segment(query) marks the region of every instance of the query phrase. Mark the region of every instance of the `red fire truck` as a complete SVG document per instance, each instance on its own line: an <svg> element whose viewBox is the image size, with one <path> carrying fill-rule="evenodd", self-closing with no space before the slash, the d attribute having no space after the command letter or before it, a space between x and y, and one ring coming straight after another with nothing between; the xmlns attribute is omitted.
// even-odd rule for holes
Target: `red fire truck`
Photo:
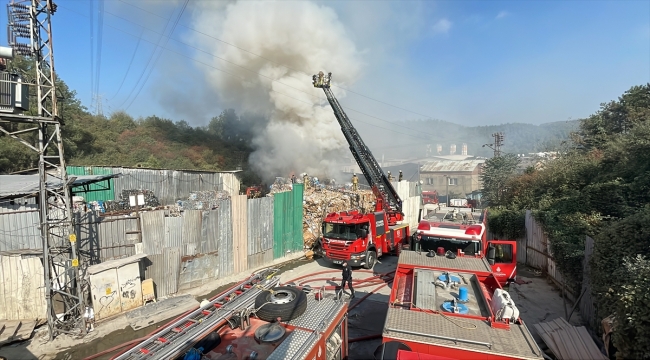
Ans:
<svg viewBox="0 0 650 360"><path fill-rule="evenodd" d="M487 210L483 211L479 218L475 219L471 212L454 209L438 217L434 217L420 221L417 230L414 234L415 248L419 247L420 251L427 252L431 251L444 254L450 252L459 257L486 258L500 284L503 286L516 279L517 259L517 245L515 240L487 240L486 222L487 218Z"/></svg>
<svg viewBox="0 0 650 360"><path fill-rule="evenodd" d="M543 355L525 324L519 316L519 310L507 292L503 290L486 259L481 257L455 257L449 254L439 255L409 251L404 251L400 256L389 301L389 305L382 335L382 344L375 352L375 359L423 360L476 359L543 359Z"/></svg>
<svg viewBox="0 0 650 360"><path fill-rule="evenodd" d="M368 268L373 268L377 258L386 253L399 254L404 243L408 240L410 235L409 226L401 223L404 216L402 212L402 201L379 165L372 153L365 144L330 89L331 73L326 75L322 72L313 76L313 85L318 88L322 88L331 106L352 153L375 196L376 200L374 212L364 213L357 211L347 211L328 214L324 219L319 252L325 258L336 264L340 264L346 259L353 267L362 265Z"/></svg>
<svg viewBox="0 0 650 360"><path fill-rule="evenodd" d="M399 255L403 245L409 238L409 228L407 224L386 226L388 220L385 211L363 214L355 210L346 212L331 213L326 216L323 223L323 235L321 239L322 249L322 256L336 264L341 264L345 259L353 266L363 266L369 269L373 267L378 257L388 253Z"/></svg>
<svg viewBox="0 0 650 360"><path fill-rule="evenodd" d="M434 191L422 191L422 200L423 204L438 204L439 201L437 191L433 190Z"/></svg>
<svg viewBox="0 0 650 360"><path fill-rule="evenodd" d="M279 278L274 276L275 270L263 270L228 290L189 314L172 322L143 341L113 358L114 360L137 359L170 359L251 360L261 359L278 360L293 359L298 360L307 359L330 360L348 358L347 302L336 299L335 295L313 290L307 287L279 286Z"/></svg>

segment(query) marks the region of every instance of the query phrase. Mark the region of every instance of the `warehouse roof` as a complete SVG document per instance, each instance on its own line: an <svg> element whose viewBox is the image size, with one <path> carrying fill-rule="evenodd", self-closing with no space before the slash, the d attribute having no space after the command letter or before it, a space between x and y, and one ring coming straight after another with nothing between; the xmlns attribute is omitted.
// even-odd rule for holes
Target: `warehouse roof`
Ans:
<svg viewBox="0 0 650 360"><path fill-rule="evenodd" d="M473 172L476 167L485 162L485 160L467 160L457 161L442 160L438 161L431 161L426 163L421 167L420 171L423 172Z"/></svg>
<svg viewBox="0 0 650 360"><path fill-rule="evenodd" d="M0 175L0 198L7 197L22 196L35 194L39 192L39 177L38 173L33 175ZM109 174L105 175L69 175L69 179L75 178L70 185L73 186L80 186L94 183L119 176L119 174ZM48 176L47 185L48 189L56 190L62 188L62 184L60 180L53 176Z"/></svg>

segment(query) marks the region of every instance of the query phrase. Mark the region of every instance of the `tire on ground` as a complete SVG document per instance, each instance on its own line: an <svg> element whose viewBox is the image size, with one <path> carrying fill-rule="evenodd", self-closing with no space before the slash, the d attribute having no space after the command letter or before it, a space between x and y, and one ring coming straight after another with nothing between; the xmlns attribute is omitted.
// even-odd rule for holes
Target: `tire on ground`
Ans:
<svg viewBox="0 0 650 360"><path fill-rule="evenodd" d="M307 305L307 297L305 293L298 288L292 287L281 286L270 289L275 292L285 292L293 294L293 299L286 303L272 303L272 293L269 291L264 291L255 298L255 309L258 309L256 314L258 318L267 321L274 321L279 318L283 321L289 321L300 316L306 311Z"/></svg>

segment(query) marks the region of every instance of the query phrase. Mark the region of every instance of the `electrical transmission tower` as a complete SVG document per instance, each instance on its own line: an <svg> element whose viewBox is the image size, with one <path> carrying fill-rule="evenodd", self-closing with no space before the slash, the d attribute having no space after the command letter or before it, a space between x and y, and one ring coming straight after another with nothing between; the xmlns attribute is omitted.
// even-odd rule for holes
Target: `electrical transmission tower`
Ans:
<svg viewBox="0 0 650 360"><path fill-rule="evenodd" d="M45 292L50 340L61 333L85 335L85 327L82 316L85 309L85 301L79 276L79 261L77 255L77 244L73 229L71 210L70 184L75 180L67 177L61 131L62 123L57 110L57 103L51 25L51 17L57 6L50 0L13 0L8 5L8 40L10 48L3 56L9 59L13 58L14 53L34 61L34 79L29 84L23 83L20 74L3 73L0 82L3 95L0 100L0 132L18 141L38 154L40 231L42 238ZM36 101L30 109L28 95L31 91Z"/></svg>
<svg viewBox="0 0 650 360"><path fill-rule="evenodd" d="M494 139L494 143L492 144L485 144L481 147L486 147L486 146L490 148L494 151L494 157L498 157L501 156L501 147L503 146L504 136L503 132L497 132L499 133L494 133L491 135Z"/></svg>

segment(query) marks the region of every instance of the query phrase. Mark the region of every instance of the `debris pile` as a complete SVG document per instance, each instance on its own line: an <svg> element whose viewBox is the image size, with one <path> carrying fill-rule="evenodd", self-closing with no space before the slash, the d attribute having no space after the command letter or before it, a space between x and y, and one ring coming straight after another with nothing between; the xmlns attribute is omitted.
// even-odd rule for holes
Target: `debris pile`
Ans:
<svg viewBox="0 0 650 360"><path fill-rule="evenodd" d="M329 213L356 209L365 212L374 210L375 197L371 191L359 191L355 192L344 190L331 190L327 188L316 187L318 188L309 187L304 191L303 220L303 239L306 247L311 248L318 238L320 236L323 218Z"/></svg>
<svg viewBox="0 0 650 360"><path fill-rule="evenodd" d="M127 210L132 210L136 208L130 206L130 195L136 196L140 194L144 195L144 200L145 204L140 207L145 208L149 208L161 206L160 205L159 201L152 191L147 189L141 190L132 189L134 190L123 190L120 196L120 200L109 200L104 202L103 206L106 212L111 212Z"/></svg>
<svg viewBox="0 0 650 360"><path fill-rule="evenodd" d="M266 196L271 196L276 193L291 191L292 189L292 184L290 179L285 178L277 177L275 181L270 187L269 192Z"/></svg>
<svg viewBox="0 0 650 360"><path fill-rule="evenodd" d="M190 194L187 200L178 200L177 205L180 209L178 210L208 210L217 209L221 201L228 199L230 196L229 192L225 191L198 191L190 193Z"/></svg>

